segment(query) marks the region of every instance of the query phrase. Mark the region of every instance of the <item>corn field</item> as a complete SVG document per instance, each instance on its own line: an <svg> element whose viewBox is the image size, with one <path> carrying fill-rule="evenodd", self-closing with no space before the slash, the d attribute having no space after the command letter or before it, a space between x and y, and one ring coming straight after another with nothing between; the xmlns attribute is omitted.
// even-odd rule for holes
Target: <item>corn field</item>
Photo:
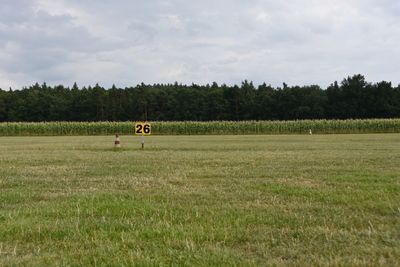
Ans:
<svg viewBox="0 0 400 267"><path fill-rule="evenodd" d="M368 120L312 120L290 121L223 121L201 122L190 121L182 122L151 122L152 128L152 134L157 135L217 135L232 134L236 135L247 134L309 134L309 129L314 134L341 134L364 133L400 133L400 119L372 119ZM133 135L135 122L34 122L12 122L10 123L4 122L0 124L0 136L54 136L77 135L111 135L117 133L124 135Z"/></svg>

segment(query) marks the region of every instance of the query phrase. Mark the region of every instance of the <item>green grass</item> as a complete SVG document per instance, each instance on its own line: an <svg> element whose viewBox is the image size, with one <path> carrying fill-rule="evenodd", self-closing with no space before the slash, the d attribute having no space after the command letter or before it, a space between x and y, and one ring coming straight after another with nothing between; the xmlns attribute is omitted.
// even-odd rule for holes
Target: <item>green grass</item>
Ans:
<svg viewBox="0 0 400 267"><path fill-rule="evenodd" d="M123 148L117 151L112 148L114 136L78 137L0 137L0 266L26 265L31 266L109 266L152 265L253 266L267 265L318 266L400 266L400 135L396 134L365 135L217 136L154 136L146 138L146 149L140 151L140 137L121 136Z"/></svg>

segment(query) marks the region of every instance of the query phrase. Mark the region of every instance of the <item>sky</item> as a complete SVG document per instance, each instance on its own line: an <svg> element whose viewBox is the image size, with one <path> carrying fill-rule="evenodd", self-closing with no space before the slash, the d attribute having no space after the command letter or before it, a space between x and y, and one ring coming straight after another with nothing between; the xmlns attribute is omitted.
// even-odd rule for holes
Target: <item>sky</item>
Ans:
<svg viewBox="0 0 400 267"><path fill-rule="evenodd" d="M355 74L363 74L368 82L390 81L395 85L400 84L400 0L191 0L11 0L0 0L0 89L16 89L36 83L71 86L76 81L80 87L98 84L109 88L114 83L117 87L133 86L142 82L147 84L160 83L206 84L211 83L239 84L244 80L280 86L284 82L291 86L316 84L325 87L334 82Z"/></svg>

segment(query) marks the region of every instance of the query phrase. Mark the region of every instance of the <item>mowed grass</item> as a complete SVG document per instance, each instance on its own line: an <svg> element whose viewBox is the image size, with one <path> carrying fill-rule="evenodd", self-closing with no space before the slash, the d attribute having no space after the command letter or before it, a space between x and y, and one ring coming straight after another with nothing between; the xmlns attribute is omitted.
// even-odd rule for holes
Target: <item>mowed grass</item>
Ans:
<svg viewBox="0 0 400 267"><path fill-rule="evenodd" d="M114 136L78 137L0 137L0 266L24 265L29 266L143 266L175 265L180 266L262 266L266 265L321 266L400 266L400 134L376 134L371 135L211 136L156 136L146 137L145 151L140 151L140 137L122 136L122 150L113 150Z"/></svg>

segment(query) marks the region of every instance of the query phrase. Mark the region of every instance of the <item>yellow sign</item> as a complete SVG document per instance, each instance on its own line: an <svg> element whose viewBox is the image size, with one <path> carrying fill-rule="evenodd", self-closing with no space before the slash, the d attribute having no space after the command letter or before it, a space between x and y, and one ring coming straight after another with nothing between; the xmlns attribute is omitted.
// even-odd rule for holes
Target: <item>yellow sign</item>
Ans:
<svg viewBox="0 0 400 267"><path fill-rule="evenodd" d="M151 135L151 124L149 123L136 123L135 126L135 135Z"/></svg>

